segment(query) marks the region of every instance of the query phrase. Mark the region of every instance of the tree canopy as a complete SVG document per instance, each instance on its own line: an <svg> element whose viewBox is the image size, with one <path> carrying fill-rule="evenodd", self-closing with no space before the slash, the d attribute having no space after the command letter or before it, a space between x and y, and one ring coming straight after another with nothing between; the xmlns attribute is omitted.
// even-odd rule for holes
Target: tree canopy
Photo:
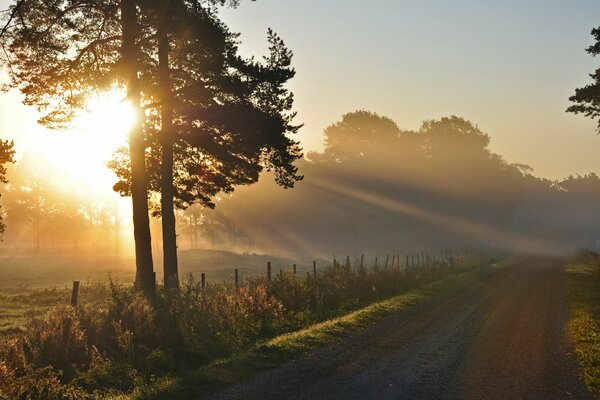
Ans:
<svg viewBox="0 0 600 400"><path fill-rule="evenodd" d="M6 140L0 140L0 183L8 183L6 176L7 169L5 164L14 162L14 157L15 153L14 148L14 142ZM6 226L3 220L2 215L0 212L0 233L4 233Z"/></svg>
<svg viewBox="0 0 600 400"><path fill-rule="evenodd" d="M269 54L260 62L238 56L237 35L229 31L212 10L203 10L204 15L192 22L190 35L183 44L174 39L173 51L188 61L179 67L176 60L172 63L179 68L172 73L176 77L174 87L174 181L176 206L183 209L197 203L210 208L214 207L214 196L221 192L231 193L237 185L256 183L262 170L273 170L278 184L289 189L302 178L294 164L302 155L299 143L288 136L297 132L300 126L293 123L293 95L284 86L296 74L291 65L292 54L278 35L268 30ZM147 155L150 189L159 193L162 176L160 172L160 156L161 150L159 109L152 109L146 128L146 135L150 145ZM120 179L114 189L123 195L128 195L130 186L129 160L123 148L109 164ZM155 203L154 213L160 216L161 209Z"/></svg>
<svg viewBox="0 0 600 400"><path fill-rule="evenodd" d="M567 109L567 112L571 112L577 114L582 114L589 118L596 119L598 118L598 125L597 130L600 134L600 69L599 67L594 73L590 74L593 82L581 88L577 88L574 95L569 98L569 100L575 103ZM596 42L586 49L587 52L594 57L600 55L600 27L593 29L591 33Z"/></svg>
<svg viewBox="0 0 600 400"><path fill-rule="evenodd" d="M274 32L268 31L269 53L262 61L238 56L238 35L230 31L217 15L218 5L238 6L238 0L161 1L149 0L59 0L20 0L10 8L10 16L1 36L11 81L7 88L19 89L24 95L25 104L37 107L42 113L39 123L54 129L66 129L93 93L126 87L127 97L140 117L130 136L129 149L118 154L110 164L120 178L114 189L133 198L134 226L138 271L143 270L147 280L153 276L148 215L148 189L162 193L161 207L154 207L154 213L172 221L163 234L175 238L173 206L184 208L196 203L214 208L214 196L220 192L231 193L235 186L255 183L263 170L274 171L277 184L289 188L302 178L294 164L302 155L299 143L289 138L301 127L294 124L293 96L284 85L296 74L291 65L292 53ZM173 240L171 251L177 251Z"/></svg>

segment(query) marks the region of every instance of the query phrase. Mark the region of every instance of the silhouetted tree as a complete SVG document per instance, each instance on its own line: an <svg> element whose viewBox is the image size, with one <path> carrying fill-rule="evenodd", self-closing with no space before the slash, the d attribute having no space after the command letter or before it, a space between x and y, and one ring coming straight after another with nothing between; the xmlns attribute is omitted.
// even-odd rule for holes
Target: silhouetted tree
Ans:
<svg viewBox="0 0 600 400"><path fill-rule="evenodd" d="M563 180L559 183L560 187L573 194L590 198L596 199L600 198L600 179L597 174L593 173L581 176L570 176Z"/></svg>
<svg viewBox="0 0 600 400"><path fill-rule="evenodd" d="M156 101L148 109L152 123L147 126L147 134L153 145L148 155L148 169L151 175L150 188L161 193L161 203L155 214L162 216L165 283L168 287L176 287L178 283L174 207L185 208L197 203L207 207L214 207L214 196L221 192L231 193L236 185L256 183L263 168L274 170L277 183L285 187L292 187L295 181L301 179L293 162L301 157L301 150L297 142L286 136L296 132L300 127L291 123L295 114L291 112L294 97L284 86L296 73L290 66L292 54L272 31L268 32L269 54L262 63L243 59L238 55L237 38L218 18L215 9L209 4L203 5L197 2L178 10L173 2L170 9L162 9L158 15L172 17L166 28L160 27L158 60L147 81L151 85L157 87ZM130 176L127 155L121 152L110 165L122 180L115 187L123 194L128 194Z"/></svg>
<svg viewBox="0 0 600 400"><path fill-rule="evenodd" d="M391 143L396 142L401 132L396 123L388 117L381 116L376 113L360 110L343 115L341 120L327 127L324 132L325 138L325 150L323 155L332 159L339 161L350 160L358 158L368 157L371 151L375 148L375 153L379 153L379 149L383 148ZM317 154L313 153L311 158L317 157Z"/></svg>
<svg viewBox="0 0 600 400"><path fill-rule="evenodd" d="M600 68L590 75L594 82L580 88L575 89L575 95L570 97L569 100L576 103L568 108L566 112L571 112L577 114L581 113L593 119L600 117ZM585 50L594 57L600 55L600 27L593 29L591 33L596 41L596 42ZM600 118L598 121L598 131L600 134Z"/></svg>
<svg viewBox="0 0 600 400"><path fill-rule="evenodd" d="M14 144L12 141L4 140L0 140L0 183L6 184L8 182L6 178L6 172L7 172L5 164L14 162L14 154L15 156L14 148ZM0 214L0 234L5 231L6 226L2 218L2 214Z"/></svg>
<svg viewBox="0 0 600 400"><path fill-rule="evenodd" d="M99 91L108 90L118 85L126 88L127 98L140 117L131 131L129 147L131 162L131 187L137 272L136 277L137 286L149 295L154 292L154 282L147 198L147 186L145 172L145 152L146 146L142 131L143 113L140 107L140 92L138 54L143 46L147 45L151 32L139 26L136 0L63 0L57 1L35 0L20 0L11 7L9 20L2 32L3 47L7 47L9 51L7 59L12 88L18 88L24 95L24 104L36 106L43 114L38 122L50 128L61 129L66 128L92 94Z"/></svg>

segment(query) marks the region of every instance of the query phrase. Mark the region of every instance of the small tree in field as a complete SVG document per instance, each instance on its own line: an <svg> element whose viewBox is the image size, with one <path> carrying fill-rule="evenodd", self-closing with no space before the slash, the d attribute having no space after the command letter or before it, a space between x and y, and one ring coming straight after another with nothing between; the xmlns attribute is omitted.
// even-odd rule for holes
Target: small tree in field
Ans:
<svg viewBox="0 0 600 400"><path fill-rule="evenodd" d="M5 164L14 162L14 155L13 142L6 140L0 140L0 183L7 183L6 174L6 168ZM2 220L2 215L0 212L0 234L3 233L6 227Z"/></svg>
<svg viewBox="0 0 600 400"><path fill-rule="evenodd" d="M568 108L566 112L571 112L577 114L582 114L593 119L600 117L600 68L599 68L589 76L593 79L593 82L581 88L577 88L575 91L575 95L570 97L569 100L576 103ZM592 30L591 34L595 38L596 42L585 50L594 57L600 55L600 27L599 27ZM600 133L600 118L598 120L598 133Z"/></svg>

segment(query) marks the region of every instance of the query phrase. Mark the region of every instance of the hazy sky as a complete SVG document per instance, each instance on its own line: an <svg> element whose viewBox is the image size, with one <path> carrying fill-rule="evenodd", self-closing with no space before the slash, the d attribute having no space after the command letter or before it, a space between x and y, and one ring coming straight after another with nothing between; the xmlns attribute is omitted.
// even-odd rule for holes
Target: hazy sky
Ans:
<svg viewBox="0 0 600 400"><path fill-rule="evenodd" d="M295 55L294 65L299 73L290 87L296 94L297 121L306 123L299 136L307 150L321 149L323 128L340 118L342 114L358 109L368 109L393 118L402 128L417 129L422 120L454 114L470 119L492 136L492 149L505 156L508 161L530 164L538 175L555 178L577 173L600 172L600 136L595 135L595 123L582 117L564 113L574 88L589 82L588 76L600 63L587 55L583 49L593 42L589 31L600 24L600 4L599 0L543 1L504 0L500 1L473 0L435 1L374 0L369 2L353 0L260 0L253 2L245 0L240 8L226 11L223 16L232 29L242 33L243 53L262 55L266 50L266 29L271 27L282 36ZM14 137L22 148L31 145L34 114L19 105L17 95L0 95L0 137ZM5 8L9 1L0 0L0 8Z"/></svg>
<svg viewBox="0 0 600 400"><path fill-rule="evenodd" d="M307 149L320 148L322 141L322 129L348 112L360 108L375 111L393 118L403 128L418 128L422 120L454 114L470 119L492 136L492 148L510 161L530 164L538 175L555 178L577 173L600 172L600 136L595 135L595 122L564 112L574 88L589 82L588 74L600 65L600 59L594 60L583 50L592 43L591 28L600 25L600 0L555 1L491 0L418 1L414 0L337 1L327 0L259 0L255 2L245 1L239 9L226 12L224 17L232 29L242 33L243 49L246 54L264 54L266 29L271 27L282 36L294 53L298 75L291 87L296 92L298 120L305 123L300 137Z"/></svg>

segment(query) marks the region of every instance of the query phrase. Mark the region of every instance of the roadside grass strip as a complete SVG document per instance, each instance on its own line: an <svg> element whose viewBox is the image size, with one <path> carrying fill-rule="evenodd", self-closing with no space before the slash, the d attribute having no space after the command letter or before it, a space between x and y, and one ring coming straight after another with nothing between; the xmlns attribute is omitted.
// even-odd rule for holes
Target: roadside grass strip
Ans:
<svg viewBox="0 0 600 400"><path fill-rule="evenodd" d="M343 316L319 323L305 329L281 335L259 344L248 350L228 358L217 360L206 366L199 368L184 379L186 386L192 383L197 388L203 388L202 392L209 393L219 389L233 385L249 378L266 369L273 368L293 359L334 343L345 337L353 335L376 323L385 317L430 298L434 295L455 287L476 282L476 275L491 271L492 267L477 267L458 274L447 277L427 285L376 303L372 304ZM173 395L180 391L172 387L163 387ZM176 386L184 381L173 382Z"/></svg>
<svg viewBox="0 0 600 400"><path fill-rule="evenodd" d="M582 369L585 381L590 390L595 394L596 398L600 399L600 273L598 266L586 265L568 266L567 271L568 275L567 280L570 304L570 316L567 329L574 343L577 358Z"/></svg>

